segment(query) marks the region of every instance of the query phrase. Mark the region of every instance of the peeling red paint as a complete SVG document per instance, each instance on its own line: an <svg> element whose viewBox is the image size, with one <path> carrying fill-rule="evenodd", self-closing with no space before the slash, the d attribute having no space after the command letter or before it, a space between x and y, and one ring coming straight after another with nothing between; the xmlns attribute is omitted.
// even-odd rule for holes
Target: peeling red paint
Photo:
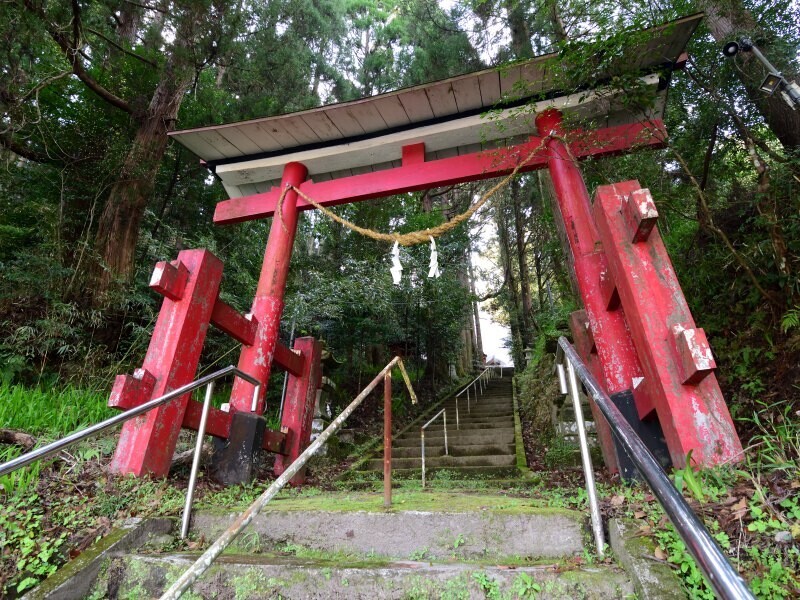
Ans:
<svg viewBox="0 0 800 600"><path fill-rule="evenodd" d="M454 157L407 164L395 168L319 182L309 180L297 185L301 191L322 205L330 207L346 203L356 202L442 186L503 176L513 171L522 158L526 157L541 144L542 138L531 136L528 140L519 144ZM607 127L591 131L575 131L570 140L570 150L573 156L580 158L615 155L628 151L633 146L663 147L667 132L662 121L655 119L651 121ZM228 224L269 217L273 214L283 189L283 184L262 193L218 202L213 220L217 224ZM526 162L519 172L544 168L548 161L541 153ZM314 209L309 202L301 198L297 203L298 211ZM411 144L408 151L419 159L419 145ZM543 135L550 132L552 128L546 129L538 128Z"/></svg>
<svg viewBox="0 0 800 600"><path fill-rule="evenodd" d="M594 205L594 215L604 247L615 249L608 254L609 267L616 284L643 370L650 398L654 403L675 467L683 466L689 450L698 464L711 465L740 460L742 449L723 397L709 363L710 349L701 345L697 329L656 226L645 241L633 244L628 222L623 212L624 203L630 195L641 188L637 181L630 181L597 188ZM682 355L694 370L687 379ZM690 346L682 332L694 329ZM699 370L706 371L700 377Z"/></svg>
<svg viewBox="0 0 800 600"><path fill-rule="evenodd" d="M294 349L301 351L305 358L302 376L290 375L288 380L281 429L293 433L287 437L284 449L285 455L276 456L273 470L276 476L282 474L309 444L316 396L316 390L320 387L322 374L321 369L321 344L312 337L303 337L295 340ZM291 483L298 484L304 481L304 469L292 478Z"/></svg>
<svg viewBox="0 0 800 600"><path fill-rule="evenodd" d="M261 272L251 312L258 323L255 343L242 349L238 366L242 370L258 379L262 384L256 412L262 415L265 409L265 395L270 376L275 349L278 339L280 321L284 305L283 301L291 254L297 226L298 214L297 206L298 196L294 190L289 190L283 200L280 216L273 218ZM250 412L252 404L253 385L240 379L236 379L231 396L231 409ZM288 185L299 186L305 179L308 170L300 163L290 163L285 166L281 187L283 191Z"/></svg>
<svg viewBox="0 0 800 600"><path fill-rule="evenodd" d="M598 357L592 351L595 342L588 337L591 331L586 310L578 310L570 314L569 324L577 353L598 381L603 381L603 373ZM590 401L590 407L597 434L604 460L609 472L613 474L619 472L618 460L611 430L607 422L594 402Z"/></svg>
<svg viewBox="0 0 800 600"><path fill-rule="evenodd" d="M609 299L601 283L601 275L608 270L606 256L591 211L589 196L579 169L569 156L561 140L551 139L548 144L548 164L565 230L574 234L568 236L577 286L588 317L602 372L601 382L609 395L632 388L632 379L643 375L625 319L624 310L608 311ZM536 119L537 128L541 132L561 132L561 117L558 111L551 110L539 114ZM647 405L647 393L641 393L642 404L637 407L642 418L647 417L652 408ZM612 281L604 283L607 292Z"/></svg>
<svg viewBox="0 0 800 600"><path fill-rule="evenodd" d="M143 370L153 375L154 381L149 396L141 401L157 397L194 380L214 301L218 294L223 268L221 261L207 250L186 250L179 253L177 265L186 267L188 277L178 301L165 296L143 365ZM128 422L123 426L117 448L110 467L113 472L142 475L167 476L189 397L185 395ZM169 268L163 268L161 274L170 272Z"/></svg>

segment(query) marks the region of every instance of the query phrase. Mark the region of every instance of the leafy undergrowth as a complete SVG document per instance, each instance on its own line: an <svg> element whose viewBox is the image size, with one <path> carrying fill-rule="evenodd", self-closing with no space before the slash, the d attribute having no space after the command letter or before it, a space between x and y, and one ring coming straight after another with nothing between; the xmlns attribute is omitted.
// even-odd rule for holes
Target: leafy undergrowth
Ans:
<svg viewBox="0 0 800 600"><path fill-rule="evenodd" d="M792 402L771 403L762 400L753 404L752 418L738 420L738 430L746 435L747 448L744 461L740 465L710 469L683 468L672 473L673 481L705 524L730 561L748 583L756 598L775 599L800 597L800 436L800 412ZM603 470L595 468L602 511L605 518L626 517L641 521L640 534L651 538L659 545L653 560L665 562L677 571L689 598L714 599L714 594L659 504L644 483L623 484ZM575 446L553 437L542 436L523 410L521 415L525 445L530 467L538 479L549 488L555 502L588 511L584 493L577 489L583 485L582 470L575 465L579 460ZM577 491L572 497L563 493L571 488Z"/></svg>

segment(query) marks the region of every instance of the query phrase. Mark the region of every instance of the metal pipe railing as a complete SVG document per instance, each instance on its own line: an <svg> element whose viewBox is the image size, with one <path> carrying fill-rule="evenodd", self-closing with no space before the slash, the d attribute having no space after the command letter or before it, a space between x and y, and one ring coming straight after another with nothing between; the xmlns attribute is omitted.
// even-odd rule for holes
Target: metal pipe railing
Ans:
<svg viewBox="0 0 800 600"><path fill-rule="evenodd" d="M19 457L0 465L0 477L5 475L34 462L49 457L74 444L136 417L187 393L191 392L228 374L233 373L256 386L254 393L254 406L259 395L260 383L254 378L233 366L229 366L214 373L199 378L193 382L180 387L158 398L149 401L141 405L125 411L106 420L78 431L72 433L61 439L31 451Z"/></svg>
<svg viewBox="0 0 800 600"><path fill-rule="evenodd" d="M478 385L481 390L481 395L483 392L483 385L481 382L482 378L490 379L495 376L496 366L492 365L487 367L476 377L471 381L459 392L454 396L455 400L456 418L457 429L460 430L460 425L459 404L458 406L459 397L466 392L467 396L468 409L468 413L471 413L471 401L469 389ZM502 366L500 366L500 376L502 379ZM474 392L475 398L477 402L477 392Z"/></svg>
<svg viewBox="0 0 800 600"><path fill-rule="evenodd" d="M445 455L449 455L448 446L446 416L446 409L442 409L426 423L421 428L421 457L422 479L422 488L425 488L426 482L426 468L425 445L425 429L435 421L439 416L443 416L443 425L444 441Z"/></svg>
<svg viewBox="0 0 800 600"><path fill-rule="evenodd" d="M603 558L605 545L602 520L597 495L592 462L588 444L579 391L575 371L571 362L567 360L567 384L573 405L579 440L583 469L586 482L587 498L590 510L591 520L597 555Z"/></svg>
<svg viewBox="0 0 800 600"><path fill-rule="evenodd" d="M176 600L212 565L214 561L238 535L300 470L317 451L342 425L351 414L385 377L388 372L398 363L402 364L400 357L395 357L331 423L281 475L252 503L250 507L235 520L231 525L197 560L188 570L183 573L161 597L161 600Z"/></svg>
<svg viewBox="0 0 800 600"><path fill-rule="evenodd" d="M610 426L615 436L663 508L678 533L716 593L723 600L755 599L753 594L719 548L708 531L683 497L674 486L657 460L598 383L567 339L562 336L559 340L559 361L561 354L567 360L568 373L570 365L574 374L581 381Z"/></svg>

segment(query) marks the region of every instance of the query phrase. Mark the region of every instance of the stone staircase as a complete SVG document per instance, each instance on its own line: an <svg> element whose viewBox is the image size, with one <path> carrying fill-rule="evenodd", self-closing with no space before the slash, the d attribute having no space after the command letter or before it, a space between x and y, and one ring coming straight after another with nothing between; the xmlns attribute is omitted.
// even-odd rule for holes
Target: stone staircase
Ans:
<svg viewBox="0 0 800 600"><path fill-rule="evenodd" d="M456 417L456 399L452 397L432 412L431 416L442 408L446 409L448 450L446 455L444 440L444 425L441 417L428 427L425 432L426 473L430 478L445 471L454 478L462 479L474 477L491 478L513 477L517 475L516 460L515 416L512 395L512 370L506 369L503 377L492 379L476 400L473 394L468 404L466 394L458 398L458 421ZM392 475L399 479L420 477L421 468L421 451L420 426L414 426L393 439L392 458ZM361 475L383 471L383 459L377 456L362 465Z"/></svg>
<svg viewBox="0 0 800 600"><path fill-rule="evenodd" d="M653 559L654 547L640 537L637 523L612 520L608 523L609 539L616 560L596 561L592 556L587 514L548 506L548 502L521 494L437 490L435 476L429 490L399 488L394 492L392 509L384 509L382 494L371 491L320 492L284 491L266 507L188 592L185 599L389 599L393 600L514 598L561 599L677 599L685 597L668 565ZM158 598L247 507L195 513L188 543L178 540L179 522L173 519L134 519L108 534L24 597L66 600L84 598L137 599ZM517 476L515 422L510 377L493 380L475 403L459 399L459 429L455 427L455 399L446 400L449 454L445 455L442 425L432 425L426 432L426 453L430 473L455 473L471 491L475 481ZM419 425L394 440L394 475L420 476ZM369 459L365 466L374 471L382 466L381 460Z"/></svg>
<svg viewBox="0 0 800 600"><path fill-rule="evenodd" d="M630 575L618 566L602 563L588 564L584 561L585 515L575 511L537 506L527 499L487 495L420 492L397 493L393 510L383 510L380 493L349 492L306 498L278 497L235 541L183 598L255 599L260 598L324 599L335 598L373 599L584 598L631 598L637 587ZM132 523L128 530L113 532L30 594L29 598L157 598L197 557L199 551L176 551L177 524L166 518ZM197 513L189 535L195 540L213 541L239 513Z"/></svg>

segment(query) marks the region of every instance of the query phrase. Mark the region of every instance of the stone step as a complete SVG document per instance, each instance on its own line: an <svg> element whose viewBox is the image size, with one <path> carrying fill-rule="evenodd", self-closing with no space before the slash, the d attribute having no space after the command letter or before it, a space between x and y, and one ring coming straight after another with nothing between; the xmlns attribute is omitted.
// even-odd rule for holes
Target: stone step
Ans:
<svg viewBox="0 0 800 600"><path fill-rule="evenodd" d="M473 480L513 478L520 476L516 466L510 467L475 466L463 467L431 467L426 464L426 476L429 482L440 474L442 478L449 480ZM392 480L421 480L421 468L392 468ZM376 481L380 479L382 470L369 470L351 471L344 479L360 481Z"/></svg>
<svg viewBox="0 0 800 600"><path fill-rule="evenodd" d="M458 444L499 443L514 443L515 430L511 428L497 428L489 431L478 429L448 430L448 443ZM393 440L393 447L420 446L420 435L418 431L414 435L408 434ZM425 438L426 446L443 444L443 430L426 432Z"/></svg>
<svg viewBox="0 0 800 600"><path fill-rule="evenodd" d="M192 598L301 598L305 600L339 599L368 600L398 600L412 598L461 598L470 599L520 597L519 590L529 596L545 600L554 598L617 599L633 597L634 587L624 572L607 567L553 569L552 565L509 567L462 564L433 564L427 561L379 561L313 560L290 557L247 555L223 555L192 588ZM158 597L168 588L167 584L193 563L195 555L174 554L166 556L132 555L116 558L96 584L92 597L115 597L124 598Z"/></svg>
<svg viewBox="0 0 800 600"><path fill-rule="evenodd" d="M288 544L319 552L339 552L362 557L375 556L391 559L407 559L423 550L428 560L449 560L455 551L463 559L541 558L567 558L582 552L585 515L578 511L550 508L519 507L515 512L495 511L493 503L502 503L502 496L486 496L486 510L466 512L456 509L445 512L443 505L437 510L400 510L396 512L357 510L282 510L280 499L271 508L257 515L233 551L279 551ZM198 512L192 519L191 532L202 533L208 540L216 539L239 515ZM355 508L344 498L341 504L349 509ZM452 503L457 504L461 499L450 493ZM381 503L378 495L374 504Z"/></svg>
<svg viewBox="0 0 800 600"><path fill-rule="evenodd" d="M510 467L516 465L516 456L512 454L503 454L468 456L442 455L429 457L426 453L426 468L455 468L480 466L499 467ZM397 470L421 468L421 458L392 458L392 468ZM383 459L372 459L367 462L366 469L383 471Z"/></svg>
<svg viewBox="0 0 800 600"><path fill-rule="evenodd" d="M513 416L513 408L510 404L502 407L487 407L479 405L477 406L473 404L469 409L465 403L463 404L459 404L458 410L459 416ZM450 407L446 407L448 418L456 412L455 406Z"/></svg>
<svg viewBox="0 0 800 600"><path fill-rule="evenodd" d="M516 446L512 443L502 444L452 444L448 437L448 451L451 456L465 456L499 454L514 454ZM421 447L418 445L396 448L392 448L392 458L417 458L421 457ZM426 457L445 456L445 451L443 443L434 445L430 444L426 442Z"/></svg>
<svg viewBox="0 0 800 600"><path fill-rule="evenodd" d="M484 429L513 428L515 420L511 417L500 417L496 419L488 419L465 421L459 420L460 430L471 429ZM444 425L437 422L428 427L425 431L427 438L428 432L443 431ZM447 427L448 433L451 431L457 431L456 426L455 417L452 421L448 418Z"/></svg>

